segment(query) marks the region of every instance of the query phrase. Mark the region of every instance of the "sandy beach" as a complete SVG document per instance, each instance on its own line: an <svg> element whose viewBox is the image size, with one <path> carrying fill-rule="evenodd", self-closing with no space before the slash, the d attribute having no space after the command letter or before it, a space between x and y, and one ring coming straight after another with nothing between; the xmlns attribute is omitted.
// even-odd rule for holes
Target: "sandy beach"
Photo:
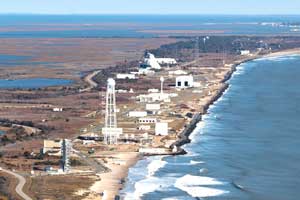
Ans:
<svg viewBox="0 0 300 200"><path fill-rule="evenodd" d="M126 153L127 152L117 153L108 152L101 155L102 159L100 160L105 160L107 163L104 165L109 168L110 172L105 173L101 174L98 174L98 178L95 182L90 188L90 195L84 199L86 200L114 200L117 195L119 194L119 190L123 187L124 182L127 176L129 168L135 164L139 158L139 153L130 152Z"/></svg>
<svg viewBox="0 0 300 200"><path fill-rule="evenodd" d="M296 54L300 54L300 48L296 48L294 49L285 50L281 51L272 53L262 56L265 57L274 57L283 56Z"/></svg>

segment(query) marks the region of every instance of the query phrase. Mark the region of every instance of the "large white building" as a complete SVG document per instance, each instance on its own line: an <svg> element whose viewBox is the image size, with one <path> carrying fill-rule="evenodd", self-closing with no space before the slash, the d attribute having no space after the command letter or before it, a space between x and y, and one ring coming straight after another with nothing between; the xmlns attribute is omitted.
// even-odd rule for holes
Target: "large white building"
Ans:
<svg viewBox="0 0 300 200"><path fill-rule="evenodd" d="M141 65L139 66L142 68L159 69L161 69L161 65L172 65L177 64L177 61L173 58L156 58L153 54L149 53L147 53Z"/></svg>
<svg viewBox="0 0 300 200"><path fill-rule="evenodd" d="M159 122L155 123L155 135L160 135L164 136L168 135L168 123L162 122Z"/></svg>
<svg viewBox="0 0 300 200"><path fill-rule="evenodd" d="M194 86L194 83L193 76L189 75L190 76L180 76L176 77L176 88L182 89L189 88Z"/></svg>

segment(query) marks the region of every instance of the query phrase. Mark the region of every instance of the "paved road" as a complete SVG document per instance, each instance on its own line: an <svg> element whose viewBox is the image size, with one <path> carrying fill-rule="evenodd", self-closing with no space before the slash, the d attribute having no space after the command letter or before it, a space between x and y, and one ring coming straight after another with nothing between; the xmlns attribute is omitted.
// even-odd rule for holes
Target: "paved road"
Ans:
<svg viewBox="0 0 300 200"><path fill-rule="evenodd" d="M17 178L19 182L15 189L16 193L25 200L31 200L33 199L28 196L28 195L23 192L23 188L26 183L26 179L22 176L14 172L4 169L2 169L2 171L11 175Z"/></svg>
<svg viewBox="0 0 300 200"><path fill-rule="evenodd" d="M84 78L84 81L88 83L90 86L86 88L81 90L80 92L84 92L89 91L94 88L97 87L98 84L97 83L93 81L93 77L95 76L100 72L102 71L100 70L96 70L98 71L95 71L92 73L88 75Z"/></svg>

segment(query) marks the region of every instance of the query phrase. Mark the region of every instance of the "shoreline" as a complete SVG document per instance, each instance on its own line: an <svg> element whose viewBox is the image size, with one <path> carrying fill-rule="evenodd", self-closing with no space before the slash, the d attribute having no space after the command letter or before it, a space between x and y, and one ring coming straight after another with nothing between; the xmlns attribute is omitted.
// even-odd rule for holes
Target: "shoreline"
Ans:
<svg viewBox="0 0 300 200"><path fill-rule="evenodd" d="M176 145L178 149L179 150L175 153L167 155L162 155L165 156L171 156L182 155L188 153L184 150L183 146L186 144L190 143L192 141L189 137L196 127L198 123L202 121L203 115L207 114L209 107L215 103L219 98L221 98L228 88L229 88L230 84L226 82L229 81L232 77L236 71L238 66L244 63L258 59L263 58L274 57L287 56L295 54L296 55L300 55L300 48L298 49L293 49L276 52L271 53L241 60L234 61L232 64L231 70L227 72L223 79L220 83L225 83L224 84L212 98L207 103L204 107L203 112L199 112L193 116L192 120L190 122L184 130L179 133L179 139L175 141L172 145L172 147ZM142 156L138 159L136 161L131 167L135 165L137 162L145 157L154 156L160 156L158 155L140 155ZM122 185L122 187L119 191L124 188L124 183L126 184L126 180ZM128 168L126 173L127 175L130 168ZM127 176L124 178L126 179L129 177ZM120 197L119 194L118 192L118 196Z"/></svg>
<svg viewBox="0 0 300 200"><path fill-rule="evenodd" d="M232 77L233 75L236 71L238 66L244 63L258 59L263 58L277 57L295 55L300 55L300 48L296 48L298 49L293 49L276 52L271 53L246 59L245 60L235 61L231 69L225 76L221 82L225 84L224 86L219 89L217 94L204 106L204 110L203 114L198 112L193 118L191 122L189 123L187 128L185 129L179 134L181 138L174 143L174 145L178 146L180 148L184 145L190 143L191 141L189 138L190 134L192 133L196 126L201 120L202 122L202 116L206 114L210 106L214 104L219 98L223 96L224 93L227 89L231 85L225 82L229 81Z"/></svg>

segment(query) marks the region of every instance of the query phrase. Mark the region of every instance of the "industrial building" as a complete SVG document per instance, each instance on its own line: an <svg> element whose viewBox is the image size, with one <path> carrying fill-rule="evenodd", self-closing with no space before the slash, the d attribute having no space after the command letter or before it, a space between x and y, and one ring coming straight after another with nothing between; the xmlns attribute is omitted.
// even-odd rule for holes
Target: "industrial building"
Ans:
<svg viewBox="0 0 300 200"><path fill-rule="evenodd" d="M46 153L51 156L60 156L62 155L61 150L62 140L58 139L56 140L44 140L43 144L43 148L42 150L43 154L47 154Z"/></svg>
<svg viewBox="0 0 300 200"><path fill-rule="evenodd" d="M159 114L160 112L160 104L146 104L146 111L151 114Z"/></svg>
<svg viewBox="0 0 300 200"><path fill-rule="evenodd" d="M159 135L164 136L168 135L168 123L164 122L159 122L155 123L155 135Z"/></svg>
<svg viewBox="0 0 300 200"><path fill-rule="evenodd" d="M240 55L250 55L250 50L241 50L240 53Z"/></svg>
<svg viewBox="0 0 300 200"><path fill-rule="evenodd" d="M173 65L177 64L177 61L173 58L156 58L153 54L149 53L147 53L143 61L140 66L142 68L159 69L161 69L161 65Z"/></svg>
<svg viewBox="0 0 300 200"><path fill-rule="evenodd" d="M136 97L140 102L143 102L150 103L162 101L164 102L168 102L172 101L170 99L171 97L175 97L178 95L174 93L164 93L163 91L163 87L164 79L162 76L160 79L161 85L160 92L154 92L152 93L153 90L158 91L154 89L148 90L149 94L143 94Z"/></svg>
<svg viewBox="0 0 300 200"><path fill-rule="evenodd" d="M149 93L151 94L146 94L137 96L137 99L141 102L151 103L160 101L169 102L170 102L170 96L169 94L153 93Z"/></svg>
<svg viewBox="0 0 300 200"><path fill-rule="evenodd" d="M190 76L180 76L176 77L176 88L182 89L189 88L194 86L194 83L193 76L189 75Z"/></svg>

